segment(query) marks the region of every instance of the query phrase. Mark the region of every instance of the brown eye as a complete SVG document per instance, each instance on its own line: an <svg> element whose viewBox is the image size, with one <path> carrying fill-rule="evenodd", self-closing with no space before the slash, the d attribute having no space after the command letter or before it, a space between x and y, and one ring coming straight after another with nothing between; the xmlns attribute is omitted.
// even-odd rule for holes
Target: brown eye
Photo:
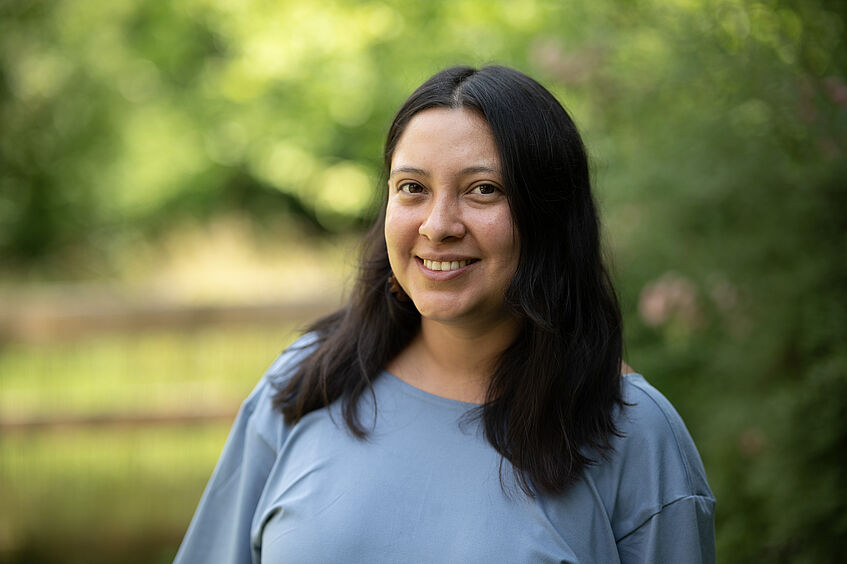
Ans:
<svg viewBox="0 0 847 564"><path fill-rule="evenodd" d="M496 194L499 190L497 187L491 184L482 184L473 188L471 192L474 193L484 195Z"/></svg>
<svg viewBox="0 0 847 564"><path fill-rule="evenodd" d="M402 184L397 187L398 191L405 192L409 194L417 194L423 192L423 187L416 183L412 182L408 182Z"/></svg>

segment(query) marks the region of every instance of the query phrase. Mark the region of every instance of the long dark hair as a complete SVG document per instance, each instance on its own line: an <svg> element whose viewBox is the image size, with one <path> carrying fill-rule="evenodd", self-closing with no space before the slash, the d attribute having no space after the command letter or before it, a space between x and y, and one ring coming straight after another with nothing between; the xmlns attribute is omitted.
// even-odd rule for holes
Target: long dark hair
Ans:
<svg viewBox="0 0 847 564"><path fill-rule="evenodd" d="M538 492L561 492L578 479L583 468L608 452L611 436L617 433L613 420L614 407L621 405L620 372L622 340L621 317L617 298L601 256L599 222L591 191L587 159L581 138L569 115L552 95L536 81L513 69L490 65L479 70L468 67L451 67L432 76L407 99L396 115L386 137L383 174L387 177L396 144L413 116L429 108L465 108L479 113L487 121L499 150L503 179L520 246L519 264L504 299L521 321L518 338L501 354L489 384L486 401L479 411L488 441L513 466L519 486L530 496ZM361 394L372 391L372 380L417 336L421 319L412 302L399 301L389 290L387 281L391 273L384 236L386 189L383 201L378 218L365 239L358 277L348 306L320 320L309 329L317 334L315 348L276 394L275 401L290 424L340 398L343 418L351 432L362 439L367 435L356 408Z"/></svg>

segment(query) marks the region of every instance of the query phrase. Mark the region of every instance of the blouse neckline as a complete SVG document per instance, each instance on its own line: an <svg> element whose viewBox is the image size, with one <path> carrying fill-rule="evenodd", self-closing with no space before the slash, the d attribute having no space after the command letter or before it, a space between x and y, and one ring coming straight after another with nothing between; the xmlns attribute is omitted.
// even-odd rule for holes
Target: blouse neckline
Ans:
<svg viewBox="0 0 847 564"><path fill-rule="evenodd" d="M462 401L433 394L406 382L387 370L383 370L382 374L386 383L408 395L430 403L452 408L460 408L464 411L480 407L484 404L475 403Z"/></svg>

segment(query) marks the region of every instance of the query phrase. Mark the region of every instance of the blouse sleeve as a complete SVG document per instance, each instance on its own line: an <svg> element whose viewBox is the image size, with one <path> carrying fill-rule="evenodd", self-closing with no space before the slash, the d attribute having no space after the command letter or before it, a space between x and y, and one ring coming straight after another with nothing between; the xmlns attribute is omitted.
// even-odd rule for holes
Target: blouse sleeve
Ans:
<svg viewBox="0 0 847 564"><path fill-rule="evenodd" d="M625 399L627 405L619 422L623 436L616 444L620 456L612 467L614 489L613 526L621 564L673 563L688 564L713 564L715 560L714 514L715 498L709 487L703 465L694 443L680 416L666 398L639 375L628 375L625 379Z"/></svg>
<svg viewBox="0 0 847 564"><path fill-rule="evenodd" d="M691 495L672 502L664 507L631 533L618 541L618 551L622 564L674 563L687 564L710 564L715 562L715 544L713 519L714 499L707 496Z"/></svg>
<svg viewBox="0 0 847 564"><path fill-rule="evenodd" d="M250 530L256 507L276 457L276 450L273 440L256 420L270 406L273 389L266 377L262 379L256 388L242 405L225 444L223 451L204 492L175 559L175 564L194 564L216 562L236 564L258 562L258 553L251 540Z"/></svg>
<svg viewBox="0 0 847 564"><path fill-rule="evenodd" d="M208 483L173 564L205 564L211 562L231 564L259 564L261 539L252 537L258 507L269 475L276 461L278 452L288 432L282 415L272 404L277 387L273 384L283 382L304 357L314 349L317 335L307 334L299 339L277 358L241 407L226 442L222 453Z"/></svg>

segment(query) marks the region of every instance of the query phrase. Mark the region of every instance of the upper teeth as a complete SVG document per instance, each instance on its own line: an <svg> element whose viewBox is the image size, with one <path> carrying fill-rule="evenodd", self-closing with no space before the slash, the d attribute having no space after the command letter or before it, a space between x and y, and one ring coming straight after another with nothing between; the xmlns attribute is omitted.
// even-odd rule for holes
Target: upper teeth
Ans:
<svg viewBox="0 0 847 564"><path fill-rule="evenodd" d="M425 259L423 259L424 266L430 270L439 271L455 270L463 267L468 264L468 260L450 261L436 261Z"/></svg>

